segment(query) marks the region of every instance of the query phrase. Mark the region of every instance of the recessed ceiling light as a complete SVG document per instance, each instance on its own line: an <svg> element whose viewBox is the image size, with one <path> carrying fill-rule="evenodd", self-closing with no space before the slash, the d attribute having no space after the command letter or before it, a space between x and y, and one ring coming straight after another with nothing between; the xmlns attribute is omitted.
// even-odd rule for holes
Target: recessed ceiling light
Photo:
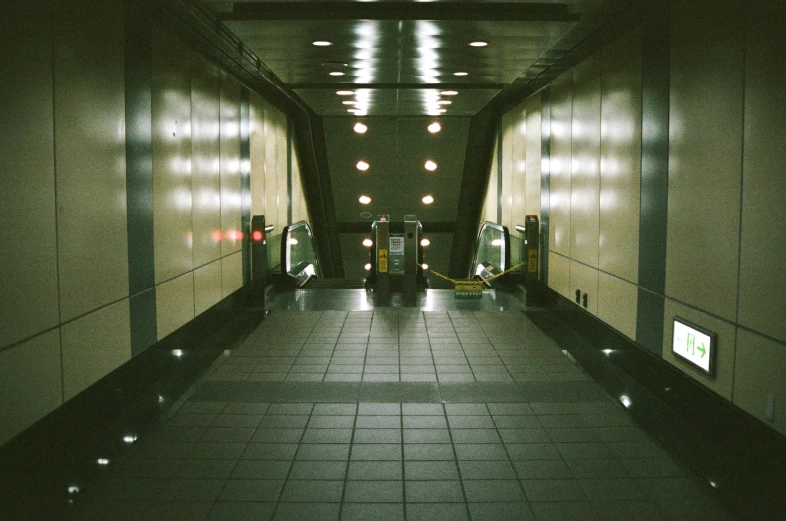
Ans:
<svg viewBox="0 0 786 521"><path fill-rule="evenodd" d="M448 105L452 104L452 101L450 100L439 100L437 103L440 105Z"/></svg>
<svg viewBox="0 0 786 521"><path fill-rule="evenodd" d="M342 96L346 96L353 95L354 93L354 91L350 90L340 90L336 92L337 95Z"/></svg>
<svg viewBox="0 0 786 521"><path fill-rule="evenodd" d="M421 246L426 247L430 245L430 240L427 238L423 238L420 242Z"/></svg>
<svg viewBox="0 0 786 521"><path fill-rule="evenodd" d="M441 108L438 109L437 108L435 112L436 112L440 114L447 112L447 109Z"/></svg>
<svg viewBox="0 0 786 521"><path fill-rule="evenodd" d="M361 122L359 122L354 125L353 130L357 133L361 134L365 133L368 129L368 127L364 124Z"/></svg>
<svg viewBox="0 0 786 521"><path fill-rule="evenodd" d="M473 47L486 47L488 44L488 42L484 41L474 41L469 44L469 45Z"/></svg>
<svg viewBox="0 0 786 521"><path fill-rule="evenodd" d="M357 103L357 101L351 100L345 100L341 102L343 103L341 104L348 105L356 105Z"/></svg>
<svg viewBox="0 0 786 521"><path fill-rule="evenodd" d="M454 72L454 76L468 76L468 73L466 72L461 71L457 72Z"/></svg>
<svg viewBox="0 0 786 521"><path fill-rule="evenodd" d="M366 263L364 267L366 271L370 271L372 267L371 263Z"/></svg>
<svg viewBox="0 0 786 521"><path fill-rule="evenodd" d="M427 128L430 133L436 133L440 131L442 127L441 126L438 122L432 122Z"/></svg>
<svg viewBox="0 0 786 521"><path fill-rule="evenodd" d="M358 200L360 203L366 205L370 203L371 202L371 198L365 195L361 195Z"/></svg>
<svg viewBox="0 0 786 521"><path fill-rule="evenodd" d="M434 198L430 195L427 195L422 198L422 202L427 205L428 205L434 202Z"/></svg>
<svg viewBox="0 0 786 521"><path fill-rule="evenodd" d="M328 74L331 76L344 76L345 73L340 71L333 71Z"/></svg>
<svg viewBox="0 0 786 521"><path fill-rule="evenodd" d="M458 95L458 91L452 90L444 90L446 91L441 91L440 94L444 96L453 96Z"/></svg>
<svg viewBox="0 0 786 521"><path fill-rule="evenodd" d="M371 247L373 245L373 241L369 238L365 238L362 242L363 246L367 247Z"/></svg>
<svg viewBox="0 0 786 521"><path fill-rule="evenodd" d="M357 162L356 167L358 170L363 171L367 171L370 167L369 163L365 161L361 160Z"/></svg>
<svg viewBox="0 0 786 521"><path fill-rule="evenodd" d="M425 169L431 171L433 171L437 169L437 164L433 161L431 160L427 160L424 165Z"/></svg>
<svg viewBox="0 0 786 521"><path fill-rule="evenodd" d="M324 47L332 45L332 42L328 41L316 41L312 42L312 45L320 47Z"/></svg>

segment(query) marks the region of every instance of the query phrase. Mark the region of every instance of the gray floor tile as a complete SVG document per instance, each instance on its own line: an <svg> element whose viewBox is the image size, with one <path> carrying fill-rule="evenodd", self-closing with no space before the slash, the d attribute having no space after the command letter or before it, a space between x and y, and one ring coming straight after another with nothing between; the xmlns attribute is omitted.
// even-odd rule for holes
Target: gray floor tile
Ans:
<svg viewBox="0 0 786 521"><path fill-rule="evenodd" d="M337 461L344 461L348 459L349 452L350 448L350 444L301 444L295 457L296 460L314 460Z"/></svg>
<svg viewBox="0 0 786 521"><path fill-rule="evenodd" d="M505 447L501 444L454 444L456 455L458 460L484 460L488 461L505 460L509 460Z"/></svg>
<svg viewBox="0 0 786 521"><path fill-rule="evenodd" d="M526 415L533 415L534 413L528 403L489 403L488 408L492 415L499 416Z"/></svg>
<svg viewBox="0 0 786 521"><path fill-rule="evenodd" d="M181 478L228 478L236 463L234 460L218 459L211 460L203 459L189 459L184 461L171 476Z"/></svg>
<svg viewBox="0 0 786 521"><path fill-rule="evenodd" d="M679 476L686 476L687 472L684 468L669 458L634 458L632 459L625 458L618 460L625 468L630 475L636 477L656 477Z"/></svg>
<svg viewBox="0 0 786 521"><path fill-rule="evenodd" d="M354 417L357 411L357 404L351 403L316 403L313 409L313 416L322 416L326 415L331 416L350 416Z"/></svg>
<svg viewBox="0 0 786 521"><path fill-rule="evenodd" d="M270 428L266 429L258 429L250 440L255 443L296 443L300 442L301 437L305 429L301 428Z"/></svg>
<svg viewBox="0 0 786 521"><path fill-rule="evenodd" d="M614 500L637 499L644 499L645 496L634 480L630 478L597 478L595 479L581 479L579 481L587 496L592 500Z"/></svg>
<svg viewBox="0 0 786 521"><path fill-rule="evenodd" d="M461 429L451 428L451 435L454 443L458 444L467 443L501 443L502 441L499 436L496 429Z"/></svg>
<svg viewBox="0 0 786 521"><path fill-rule="evenodd" d="M403 425L405 429L447 429L448 425L447 424L446 417L441 415L407 415L406 412L403 418Z"/></svg>
<svg viewBox="0 0 786 521"><path fill-rule="evenodd" d="M481 416L490 414L488 409L485 404L473 403L450 403L445 405L446 412L450 416L472 416L479 415Z"/></svg>
<svg viewBox="0 0 786 521"><path fill-rule="evenodd" d="M171 478L159 492L159 499L164 500L207 501L211 501L216 499L221 491L225 481L221 479L201 479Z"/></svg>
<svg viewBox="0 0 786 521"><path fill-rule="evenodd" d="M262 419L262 414L221 414L216 417L212 425L215 427L246 427L257 428Z"/></svg>
<svg viewBox="0 0 786 521"><path fill-rule="evenodd" d="M347 476L347 480L399 480L403 479L402 470L402 464L398 461L350 461Z"/></svg>
<svg viewBox="0 0 786 521"><path fill-rule="evenodd" d="M316 428L333 429L340 429L338 428L351 429L354 427L355 419L355 415L332 415L318 416L312 416L308 424L308 429Z"/></svg>
<svg viewBox="0 0 786 521"><path fill-rule="evenodd" d="M472 416L466 415L453 415L448 411L448 418L450 429L493 429L496 427L490 415L476 415Z"/></svg>
<svg viewBox="0 0 786 521"><path fill-rule="evenodd" d="M298 445L294 443L249 443L242 454L243 459L281 460L291 460L294 458L298 448Z"/></svg>
<svg viewBox="0 0 786 521"><path fill-rule="evenodd" d="M406 507L407 521L467 521L469 520L465 504L459 503L438 503L432 504L424 503L408 503Z"/></svg>
<svg viewBox="0 0 786 521"><path fill-rule="evenodd" d="M266 503L262 502L226 502L221 501L216 502L207 521L237 521L242 520L269 521L272 517L275 507L275 503L270 502Z"/></svg>
<svg viewBox="0 0 786 521"><path fill-rule="evenodd" d="M528 504L523 502L497 503L470 503L468 504L472 521L533 521L534 517Z"/></svg>
<svg viewBox="0 0 786 521"><path fill-rule="evenodd" d="M219 501L243 501L272 502L277 500L284 482L283 480L239 480L229 479L226 483L219 497Z"/></svg>
<svg viewBox="0 0 786 521"><path fill-rule="evenodd" d="M344 503L341 515L341 521L404 521L404 504L366 503Z"/></svg>
<svg viewBox="0 0 786 521"><path fill-rule="evenodd" d="M404 465L404 472L407 480L459 480L458 470L455 461L406 461Z"/></svg>
<svg viewBox="0 0 786 521"><path fill-rule="evenodd" d="M402 481L383 481L364 480L360 481L347 481L344 501L356 503L386 503L399 502L403 501L403 488Z"/></svg>
<svg viewBox="0 0 786 521"><path fill-rule="evenodd" d="M521 479L561 479L572 478L573 474L565 462L560 459L549 459L547 460L527 460L513 461L513 465L520 480Z"/></svg>
<svg viewBox="0 0 786 521"><path fill-rule="evenodd" d="M319 503L340 502L344 486L343 480L289 480L286 484L281 495L280 501L285 502L300 502Z"/></svg>
<svg viewBox="0 0 786 521"><path fill-rule="evenodd" d="M566 461L573 473L577 478L593 479L608 478L629 478L629 473L618 459L570 459Z"/></svg>
<svg viewBox="0 0 786 521"><path fill-rule="evenodd" d="M353 431L351 428L347 429L341 428L307 428L304 433L301 443L322 443L326 444L339 443L350 443L352 440L352 435Z"/></svg>
<svg viewBox="0 0 786 521"><path fill-rule="evenodd" d="M601 441L594 429L588 428L547 428L546 430L551 440L556 443L573 442L597 442Z"/></svg>
<svg viewBox="0 0 786 521"><path fill-rule="evenodd" d="M358 410L358 415L367 416L397 416L401 414L401 405L396 403L360 403Z"/></svg>
<svg viewBox="0 0 786 521"><path fill-rule="evenodd" d="M403 437L404 443L444 443L449 444L451 441L450 432L446 429L403 429Z"/></svg>
<svg viewBox="0 0 786 521"><path fill-rule="evenodd" d="M497 428L502 429L524 429L543 428L538 418L533 415L493 415L493 421Z"/></svg>
<svg viewBox="0 0 786 521"><path fill-rule="evenodd" d="M573 501L586 500L586 496L577 480L571 479L558 480L548 479L543 479L539 480L520 480L527 498L530 502L547 501Z"/></svg>
<svg viewBox="0 0 786 521"><path fill-rule="evenodd" d="M520 502L525 501L525 497L521 487L517 480L468 480L464 479L463 484L468 502Z"/></svg>
<svg viewBox="0 0 786 521"><path fill-rule="evenodd" d="M463 480L504 480L517 478L513 467L509 461L461 461L459 465L461 472L461 476Z"/></svg>
<svg viewBox="0 0 786 521"><path fill-rule="evenodd" d="M500 435L504 443L524 443L547 442L552 441L547 432L547 431L541 428L526 428L522 429L499 429Z"/></svg>
<svg viewBox="0 0 786 521"><path fill-rule="evenodd" d="M356 461L363 461L378 460L383 461L398 460L402 459L401 444L361 444L352 446L351 460Z"/></svg>
<svg viewBox="0 0 786 521"><path fill-rule="evenodd" d="M614 457L607 447L601 443L593 443L559 443L555 445L564 459L611 459Z"/></svg>
<svg viewBox="0 0 786 521"><path fill-rule="evenodd" d="M201 441L238 442L236 443L249 442L256 431L251 427L210 427L205 432L200 440Z"/></svg>
<svg viewBox="0 0 786 521"><path fill-rule="evenodd" d="M287 477L291 466L291 462L287 460L249 460L238 461L231 473L231 479L263 479L267 480L284 479Z"/></svg>
<svg viewBox="0 0 786 521"><path fill-rule="evenodd" d="M424 460L428 461L437 460L454 460L455 456L452 445L448 444L414 444L404 443L404 456L406 460Z"/></svg>
<svg viewBox="0 0 786 521"><path fill-rule="evenodd" d="M345 461L295 461L291 468L288 479L293 480L343 480L345 476L347 464Z"/></svg>
<svg viewBox="0 0 786 521"><path fill-rule="evenodd" d="M511 460L549 460L560 459L560 455L555 445L550 443L523 443L505 444Z"/></svg>
<svg viewBox="0 0 786 521"><path fill-rule="evenodd" d="M464 496L462 490L460 481L456 480L450 481L446 480L442 481L430 480L432 481L405 481L406 502L434 502L438 503L447 502L464 502Z"/></svg>
<svg viewBox="0 0 786 521"><path fill-rule="evenodd" d="M337 521L339 516L339 511L340 505L337 503L280 503L277 508L273 521Z"/></svg>
<svg viewBox="0 0 786 521"><path fill-rule="evenodd" d="M530 504L537 521L602 521L597 512L593 507L592 503L588 502L577 502L534 502Z"/></svg>
<svg viewBox="0 0 786 521"><path fill-rule="evenodd" d="M603 501L592 503L598 513L599 517L604 521L667 521L667 517L663 514L655 504L649 501ZM708 516L709 512L705 511L689 519L723 519L713 516Z"/></svg>
<svg viewBox="0 0 786 521"><path fill-rule="evenodd" d="M401 443L402 439L401 433L401 429L368 429L356 428L354 434L353 443L362 444L372 443L376 444L383 443Z"/></svg>
<svg viewBox="0 0 786 521"><path fill-rule="evenodd" d="M357 416L356 428L400 428L401 424L401 420L399 416Z"/></svg>
<svg viewBox="0 0 786 521"><path fill-rule="evenodd" d="M309 415L288 415L284 414L274 415L267 414L260 423L259 429L273 429L296 428L302 428L306 426L309 420Z"/></svg>

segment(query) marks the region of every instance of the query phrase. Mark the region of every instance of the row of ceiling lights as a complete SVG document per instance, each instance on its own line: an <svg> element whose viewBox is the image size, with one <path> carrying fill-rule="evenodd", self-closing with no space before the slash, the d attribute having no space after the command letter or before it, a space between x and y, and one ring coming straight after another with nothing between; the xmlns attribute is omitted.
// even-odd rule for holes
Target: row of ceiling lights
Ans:
<svg viewBox="0 0 786 521"><path fill-rule="evenodd" d="M340 97L355 96L356 99L342 99L342 105L348 106L347 111L357 116L363 116L367 115L371 100L368 92L358 92L351 90L339 90L335 93ZM452 100L444 99L439 97L451 96L455 96L460 93L455 90L443 90L437 95L432 92L427 92L424 94L433 99L427 100L428 110L428 115L434 116L438 116L447 112L445 106L453 104ZM355 125L355 131L362 134L368 129L362 122ZM433 133L438 132L441 128L438 123L433 123L429 127L429 131ZM436 130L431 129L436 125Z"/></svg>
<svg viewBox="0 0 786 521"><path fill-rule="evenodd" d="M452 104L452 100L442 99L431 92L425 92L423 101L424 107L429 115L439 115L447 112L446 106ZM369 104L369 100L367 95L366 99L350 100L343 100L342 104L351 107L346 110L356 115L361 116L368 114ZM348 67L348 63L338 62L327 62L322 64L331 68L329 75L335 77L345 76L345 72L336 69ZM439 74L432 69L435 65L430 65L428 68L432 75L425 81L428 83L439 83L435 76ZM468 45L475 48L480 48L488 46L488 41L477 40L468 43ZM332 45L332 41L322 40L312 41L312 45L319 47L328 47ZM465 77L470 74L465 71L456 71L451 74L457 77ZM450 96L458 94L458 91L441 91L440 96ZM337 91L340 96L354 95L354 91Z"/></svg>
<svg viewBox="0 0 786 521"><path fill-rule="evenodd" d="M353 128L355 132L361 134L365 133L368 129L367 125L361 122L357 122ZM441 125L437 122L433 122L428 125L427 130L432 134L437 133L442 129ZM366 161L360 159L355 166L360 171L365 172L370 168L370 164ZM437 163L429 159L424 164L424 168L429 171L435 171L438 167ZM429 205L433 203L434 199L432 195L429 194L424 196L421 200L424 204ZM371 203L371 198L366 195L361 195L358 200L361 204L366 205Z"/></svg>

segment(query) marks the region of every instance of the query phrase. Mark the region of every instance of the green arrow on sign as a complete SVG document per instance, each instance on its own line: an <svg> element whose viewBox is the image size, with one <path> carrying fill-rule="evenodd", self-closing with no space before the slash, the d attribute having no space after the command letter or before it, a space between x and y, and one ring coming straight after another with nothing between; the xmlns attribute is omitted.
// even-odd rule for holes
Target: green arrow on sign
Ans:
<svg viewBox="0 0 786 521"><path fill-rule="evenodd" d="M702 358L704 357L706 353L706 349L704 345L702 343L698 348L697 346L697 350L701 352L701 356Z"/></svg>

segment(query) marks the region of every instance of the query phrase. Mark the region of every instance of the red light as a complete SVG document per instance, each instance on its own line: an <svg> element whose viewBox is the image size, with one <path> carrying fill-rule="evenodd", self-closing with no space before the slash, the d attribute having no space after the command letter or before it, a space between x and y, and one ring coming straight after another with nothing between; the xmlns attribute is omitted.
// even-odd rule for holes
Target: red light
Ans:
<svg viewBox="0 0 786 521"><path fill-rule="evenodd" d="M230 230L226 232L226 238L229 240L238 241L236 240L241 240L243 237L243 233L237 230Z"/></svg>
<svg viewBox="0 0 786 521"><path fill-rule="evenodd" d="M257 242L261 241L263 238L264 237L262 231L258 230L254 230L256 231L253 231L252 236L253 240Z"/></svg>
<svg viewBox="0 0 786 521"><path fill-rule="evenodd" d="M212 234L212 238L217 242L221 240L222 236L222 234L220 230L215 230Z"/></svg>

